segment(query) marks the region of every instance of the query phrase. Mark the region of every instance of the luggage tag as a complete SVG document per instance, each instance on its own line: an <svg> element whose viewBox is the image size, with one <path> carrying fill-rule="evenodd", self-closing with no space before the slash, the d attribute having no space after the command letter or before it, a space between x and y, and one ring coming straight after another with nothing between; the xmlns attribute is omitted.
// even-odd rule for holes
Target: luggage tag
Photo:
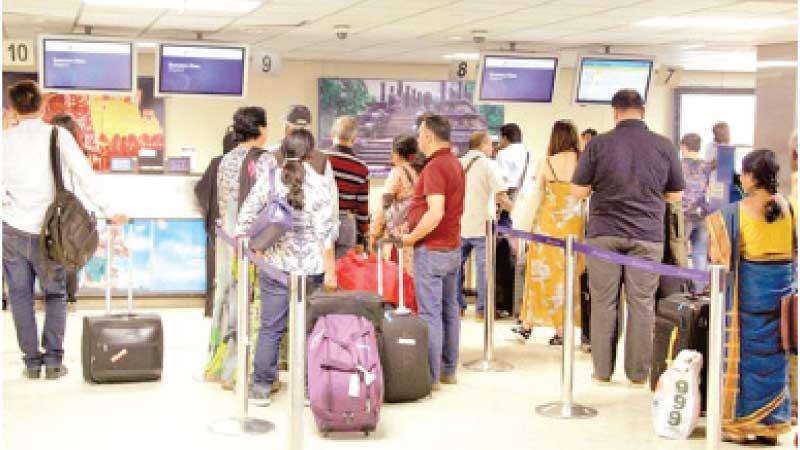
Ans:
<svg viewBox="0 0 800 450"><path fill-rule="evenodd" d="M398 340L398 344L402 345L411 346L415 346L416 344L416 339L408 338L399 338Z"/></svg>
<svg viewBox="0 0 800 450"><path fill-rule="evenodd" d="M353 373L350 377L349 381L348 396L354 398L360 398L360 386L359 377L357 373Z"/></svg>
<svg viewBox="0 0 800 450"><path fill-rule="evenodd" d="M366 386L370 386L375 380L377 376L368 371L363 367L361 366L357 366L356 369L360 372L361 372L364 377Z"/></svg>

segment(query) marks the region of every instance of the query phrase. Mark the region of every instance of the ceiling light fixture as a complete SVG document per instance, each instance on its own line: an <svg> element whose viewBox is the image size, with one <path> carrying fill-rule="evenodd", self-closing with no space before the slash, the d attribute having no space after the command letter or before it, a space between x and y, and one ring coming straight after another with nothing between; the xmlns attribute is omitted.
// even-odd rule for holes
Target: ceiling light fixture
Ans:
<svg viewBox="0 0 800 450"><path fill-rule="evenodd" d="M444 59L453 60L458 60L475 61L480 58L480 53L452 53L450 54L446 54L442 56Z"/></svg>
<svg viewBox="0 0 800 450"><path fill-rule="evenodd" d="M261 6L263 0L150 0L83 0L84 5L127 8L152 9L167 9L176 10L184 12L198 12L202 11L213 12L221 12L244 13L250 12Z"/></svg>
<svg viewBox="0 0 800 450"><path fill-rule="evenodd" d="M798 67L798 62L789 60L766 60L764 61L759 61L756 65L758 69L777 68L794 68Z"/></svg>
<svg viewBox="0 0 800 450"><path fill-rule="evenodd" d="M637 22L633 25L641 27L674 29L679 28L686 28L709 29L734 31L743 30L757 30L777 28L794 25L798 22L794 19L737 18L735 17L656 17L658 18L646 19Z"/></svg>

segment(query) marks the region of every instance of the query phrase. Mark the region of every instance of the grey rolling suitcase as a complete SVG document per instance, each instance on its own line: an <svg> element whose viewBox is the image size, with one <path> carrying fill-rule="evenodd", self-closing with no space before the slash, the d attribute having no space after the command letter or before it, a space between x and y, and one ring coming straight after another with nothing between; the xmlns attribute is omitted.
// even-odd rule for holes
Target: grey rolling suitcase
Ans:
<svg viewBox="0 0 800 450"><path fill-rule="evenodd" d="M428 325L404 306L403 282L399 286L399 305L396 310L390 309L385 312L382 327L382 334L381 359L384 375L384 401L390 403L411 402L431 395L431 385L428 355ZM383 257L380 250L382 245L378 242L378 290L383 295ZM398 260L399 280L403 280L403 251L401 243L398 247Z"/></svg>
<svg viewBox="0 0 800 450"><path fill-rule="evenodd" d="M133 305L132 284L129 277L128 292L128 312L123 314L111 314L111 280L112 244L111 233L109 229L107 243L106 288L106 314L101 316L84 317L82 336L82 366L84 380L93 383L152 381L161 379L163 364L163 330L161 318L155 314L133 314Z"/></svg>

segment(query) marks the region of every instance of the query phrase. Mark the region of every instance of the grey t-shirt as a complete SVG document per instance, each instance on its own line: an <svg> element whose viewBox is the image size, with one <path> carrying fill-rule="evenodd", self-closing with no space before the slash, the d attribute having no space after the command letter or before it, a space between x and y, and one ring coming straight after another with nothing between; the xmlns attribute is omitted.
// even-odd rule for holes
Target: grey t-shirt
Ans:
<svg viewBox="0 0 800 450"><path fill-rule="evenodd" d="M664 236L665 193L682 191L684 187L682 169L677 148L668 139L649 130L644 122L639 120L626 120L619 123L614 130L593 138L580 158L572 180L574 184L592 187L593 193L591 200L587 233L587 237L610 236L637 239L652 242L663 242Z"/></svg>

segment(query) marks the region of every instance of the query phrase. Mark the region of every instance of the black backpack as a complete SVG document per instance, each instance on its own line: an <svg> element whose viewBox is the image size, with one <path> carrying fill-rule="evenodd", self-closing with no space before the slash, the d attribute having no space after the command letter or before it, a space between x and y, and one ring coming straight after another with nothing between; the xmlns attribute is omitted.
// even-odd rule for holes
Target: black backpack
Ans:
<svg viewBox="0 0 800 450"><path fill-rule="evenodd" d="M52 262L56 262L69 271L76 271L83 267L93 256L98 246L98 239L97 224L94 215L89 213L77 197L71 192L65 189L61 172L60 153L58 142L58 127L53 127L50 143L50 159L56 188L54 200L47 210L41 231L39 250L40 256L46 267Z"/></svg>

